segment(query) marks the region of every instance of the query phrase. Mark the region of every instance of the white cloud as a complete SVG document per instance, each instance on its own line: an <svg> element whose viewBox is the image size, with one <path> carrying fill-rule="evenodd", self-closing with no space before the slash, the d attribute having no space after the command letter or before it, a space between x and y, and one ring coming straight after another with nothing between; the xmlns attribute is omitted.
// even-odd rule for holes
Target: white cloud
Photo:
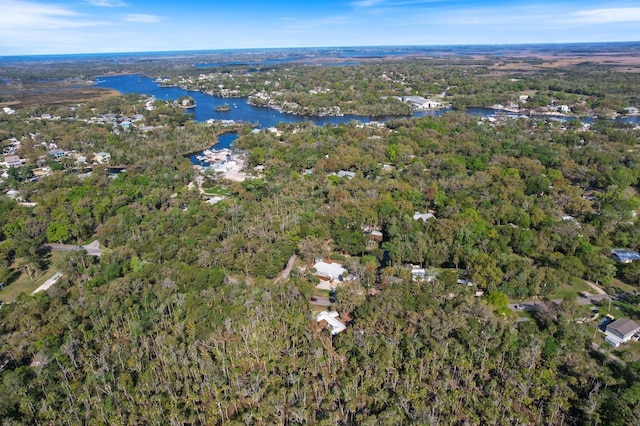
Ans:
<svg viewBox="0 0 640 426"><path fill-rule="evenodd" d="M624 8L606 8L576 11L567 21L577 23L603 23L626 22L631 22L640 21L640 7L628 7Z"/></svg>
<svg viewBox="0 0 640 426"><path fill-rule="evenodd" d="M161 17L155 15L143 14L127 14L123 16L124 21L128 22L137 23L155 23L161 21Z"/></svg>
<svg viewBox="0 0 640 426"><path fill-rule="evenodd" d="M357 7L371 7L384 4L384 0L360 0L358 1L352 2L351 5Z"/></svg>
<svg viewBox="0 0 640 426"><path fill-rule="evenodd" d="M437 3L446 1L448 0L403 0L399 1L377 0L357 0L359 1L350 2L351 6L364 8L371 7L380 6L392 8L394 7L413 6L417 5Z"/></svg>
<svg viewBox="0 0 640 426"><path fill-rule="evenodd" d="M90 19L85 16L63 6L26 1L6 0L0 0L0 8L3 12L0 16L0 32L20 30L21 33L35 30L39 31L44 30L55 30L103 25L107 23Z"/></svg>
<svg viewBox="0 0 640 426"><path fill-rule="evenodd" d="M128 4L122 1L118 0L87 0L86 3L93 6L100 7L124 7L128 6Z"/></svg>

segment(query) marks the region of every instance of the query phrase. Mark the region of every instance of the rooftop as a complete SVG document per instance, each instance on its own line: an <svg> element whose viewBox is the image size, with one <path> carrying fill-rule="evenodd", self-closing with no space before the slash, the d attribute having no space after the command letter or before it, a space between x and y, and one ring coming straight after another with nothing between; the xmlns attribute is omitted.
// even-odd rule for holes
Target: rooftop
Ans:
<svg viewBox="0 0 640 426"><path fill-rule="evenodd" d="M413 216L413 219L416 220L422 220L426 222L428 220L435 217L432 213L429 212L425 213L415 212Z"/></svg>
<svg viewBox="0 0 640 426"><path fill-rule="evenodd" d="M316 318L318 322L322 321L322 320L326 321L331 328L331 334L333 335L337 334L346 329L346 325L338 319L339 315L338 312L334 311L329 312L327 311L323 311L318 314Z"/></svg>
<svg viewBox="0 0 640 426"><path fill-rule="evenodd" d="M619 262L628 263L640 259L640 254L635 251L623 249L612 249L611 253Z"/></svg>
<svg viewBox="0 0 640 426"><path fill-rule="evenodd" d="M606 328L607 331L616 331L624 336L628 335L640 329L639 325L633 321L627 318L621 318L607 325Z"/></svg>
<svg viewBox="0 0 640 426"><path fill-rule="evenodd" d="M326 260L322 260L317 262L314 266L316 270L318 275L324 276L334 280L339 280L342 276L347 270L340 264L334 261L328 259Z"/></svg>

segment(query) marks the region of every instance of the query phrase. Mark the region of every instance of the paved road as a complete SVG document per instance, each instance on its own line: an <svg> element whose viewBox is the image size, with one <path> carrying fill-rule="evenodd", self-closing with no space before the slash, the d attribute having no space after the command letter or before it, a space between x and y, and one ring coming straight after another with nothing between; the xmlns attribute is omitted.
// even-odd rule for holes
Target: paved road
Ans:
<svg viewBox="0 0 640 426"><path fill-rule="evenodd" d="M595 302L600 302L604 300L607 300L611 298L612 300L616 300L616 297L612 297L606 294L598 294L596 295L589 295L586 297L578 296L577 299L577 303L580 305L587 305L592 304Z"/></svg>
<svg viewBox="0 0 640 426"><path fill-rule="evenodd" d="M47 290L49 288L59 280L63 273L61 271L57 271L52 277L47 280L40 286L35 290L32 293L32 295L37 293L43 291Z"/></svg>
<svg viewBox="0 0 640 426"><path fill-rule="evenodd" d="M99 241L96 240L91 243L84 246L63 244L53 243L46 244L45 246L50 248L52 251L65 252L69 252L75 250L85 249L89 255L96 256L100 256L102 252Z"/></svg>
<svg viewBox="0 0 640 426"><path fill-rule="evenodd" d="M624 298L626 294L622 294L614 296L610 296L606 294L589 295L590 294L585 296L587 297L579 296L575 299L579 305L590 305L594 303L600 302L604 300L619 300ZM525 301L515 304L509 304L509 308L515 311L533 311L537 310L538 305L545 302L535 301ZM562 301L562 299L554 299L551 301L559 305Z"/></svg>
<svg viewBox="0 0 640 426"><path fill-rule="evenodd" d="M314 299L317 299L315 300L311 300L310 302L311 304L320 306L329 307L331 304L329 298L318 296L313 296Z"/></svg>
<svg viewBox="0 0 640 426"><path fill-rule="evenodd" d="M513 304L509 304L509 308L515 311L536 311L539 306L546 302L542 301L526 301L519 303ZM557 304L560 304L562 301L562 299L553 299L552 301Z"/></svg>
<svg viewBox="0 0 640 426"><path fill-rule="evenodd" d="M297 257L294 253L290 258L285 268L279 275L276 279L275 282L286 281L289 277L291 271Z"/></svg>

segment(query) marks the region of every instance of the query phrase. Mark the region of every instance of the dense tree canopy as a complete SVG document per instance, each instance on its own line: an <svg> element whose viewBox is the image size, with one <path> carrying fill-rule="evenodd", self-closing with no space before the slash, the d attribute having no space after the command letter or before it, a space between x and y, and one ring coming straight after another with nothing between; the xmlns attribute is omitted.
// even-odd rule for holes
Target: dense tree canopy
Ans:
<svg viewBox="0 0 640 426"><path fill-rule="evenodd" d="M600 119L587 128L556 120L520 118L491 122L457 111L438 117L390 120L383 125L353 123L316 127L306 123L278 125L279 134L239 126L235 148L245 151L248 173L260 164L264 170L239 183L195 170L184 154L211 146L222 127L189 121L178 107L159 103L160 113L145 113L154 130L115 131L104 124L28 119L42 111L25 111L0 123L4 137L23 141L20 155L29 158L28 171L46 154L41 141L55 141L63 150L105 150L127 171L116 175L104 165L93 165L90 175L70 164L34 181L11 175L2 188L17 187L27 205L0 195L0 280L14 286L16 274L38 275L57 266L64 274L55 286L34 296L23 295L0 309L0 417L5 424L532 424L628 424L639 417L640 358L632 350L617 361L593 347L593 328L574 321L587 311L568 296L556 304L550 302L524 322L514 322L508 300L542 300L583 278L607 284L616 278L635 288L640 286L638 264L618 265L609 258L612 247L640 250L637 129ZM317 292L312 266L316 258L333 258L346 266L351 278L330 295L349 327L334 337L316 323L309 298ZM483 69L467 78L459 69L432 68L410 61L393 69L392 64L375 65L392 80L411 75L423 90L433 90L441 77L470 100ZM540 91L561 91L604 98L622 96L612 82L596 87L577 70L569 82L528 79L491 83L513 92L538 85ZM141 114L141 96L120 97L67 110L78 116L116 111ZM83 244L98 239L105 250L99 258L74 249L55 265L44 243ZM387 91L364 72L346 68L335 73L367 94ZM194 181L227 194L215 206L205 202ZM299 71L339 88L326 69ZM429 279L412 279L412 267L428 270ZM637 299L628 300L629 316L638 319ZM290 260L295 262L287 279L276 279ZM371 238L371 229L382 233L381 242ZM340 170L355 172L352 178L337 175ZM293 76L286 84L303 84Z"/></svg>

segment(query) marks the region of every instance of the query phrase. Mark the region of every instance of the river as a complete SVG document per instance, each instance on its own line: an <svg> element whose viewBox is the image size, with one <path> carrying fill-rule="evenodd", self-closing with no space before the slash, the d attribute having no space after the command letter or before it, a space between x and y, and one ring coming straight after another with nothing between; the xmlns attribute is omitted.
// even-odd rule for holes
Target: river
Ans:
<svg viewBox="0 0 640 426"><path fill-rule="evenodd" d="M400 116L372 117L352 115L322 117L312 116L305 116L283 113L269 108L257 107L248 104L246 98L222 98L195 91L189 91L176 87L162 87L151 78L141 75L119 75L117 76L101 76L96 81L97 86L116 90L122 94L139 93L155 97L160 100L176 100L182 96L190 96L195 100L196 106L186 112L193 114L195 121L202 122L210 119L219 120L230 120L247 122L255 125L260 128L266 128L274 126L280 122L290 123L297 122L311 122L317 125L348 123L354 120L361 122L380 121L385 121L395 118L406 118L410 116ZM469 114L486 117L494 116L502 111L489 108L475 108L465 110ZM221 137L215 148L228 148L238 135L230 134ZM439 116L451 110L449 109L414 112L413 117L434 116ZM640 116L624 116L614 120L639 125L640 121ZM230 106L230 111L216 111L216 107L226 104ZM573 120L573 117L555 116L561 120ZM585 122L593 122L591 118L581 118ZM194 155L191 160L195 164L199 164ZM507 116L518 116L513 113L506 113Z"/></svg>
<svg viewBox="0 0 640 426"><path fill-rule="evenodd" d="M353 120L362 122L381 121L399 117L384 117L376 118L354 115L346 115L338 117L327 117L305 116L283 113L270 108L256 107L248 104L246 98L225 98L208 95L201 92L189 91L176 87L162 87L152 79L141 75L122 75L118 76L100 76L96 81L97 86L116 90L124 94L139 93L155 97L160 100L176 100L182 96L190 96L196 101L196 107L186 111L193 114L195 121L202 122L210 119L242 121L257 125L260 129L274 126L280 122L290 123L295 122L312 122L317 125L348 123ZM413 117L426 116L440 116L448 110L435 110L416 113ZM230 110L226 112L216 111L215 107L229 103Z"/></svg>

